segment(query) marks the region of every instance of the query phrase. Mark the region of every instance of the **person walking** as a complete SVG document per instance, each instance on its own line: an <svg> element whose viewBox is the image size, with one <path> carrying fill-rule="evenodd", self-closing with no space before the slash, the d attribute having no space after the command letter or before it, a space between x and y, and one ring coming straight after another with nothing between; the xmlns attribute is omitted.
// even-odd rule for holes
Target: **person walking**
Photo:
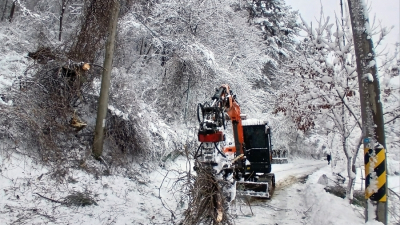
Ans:
<svg viewBox="0 0 400 225"><path fill-rule="evenodd" d="M327 156L328 165L330 165L331 157L330 153L329 155L328 153Z"/></svg>

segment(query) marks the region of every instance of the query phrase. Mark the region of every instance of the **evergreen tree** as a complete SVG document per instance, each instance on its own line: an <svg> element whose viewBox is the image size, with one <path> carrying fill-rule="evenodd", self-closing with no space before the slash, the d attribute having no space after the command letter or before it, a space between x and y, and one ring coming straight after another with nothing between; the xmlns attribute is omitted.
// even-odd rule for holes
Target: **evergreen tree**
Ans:
<svg viewBox="0 0 400 225"><path fill-rule="evenodd" d="M297 23L297 12L292 10L291 7L286 5L284 1L280 0L252 0L247 2L246 8L249 12L249 23L256 26L262 31L263 43L267 47L263 53L269 56L272 59L262 65L263 69L263 79L255 80L255 87L260 88L269 86L274 89L279 89L282 85L287 77L281 69L281 65L291 58L296 51L296 46L295 39L298 34L299 26Z"/></svg>

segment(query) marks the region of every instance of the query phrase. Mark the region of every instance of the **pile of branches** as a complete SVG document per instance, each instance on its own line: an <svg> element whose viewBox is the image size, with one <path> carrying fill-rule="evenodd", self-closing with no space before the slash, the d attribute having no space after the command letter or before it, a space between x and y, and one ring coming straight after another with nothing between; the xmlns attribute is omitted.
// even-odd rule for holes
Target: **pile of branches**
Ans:
<svg viewBox="0 0 400 225"><path fill-rule="evenodd" d="M13 100L13 106L0 111L0 117L4 116L7 120L0 120L0 127L7 127L14 131L6 134L13 141L14 145L10 142L10 148L23 147L33 151L37 150L40 159L58 164L64 164L74 158L86 158L87 153L79 150L80 155L71 157L71 149L90 147L94 126L93 122L88 124L82 118L89 119L95 117L97 101L94 96L96 92L93 88L93 81L101 75L103 70L100 66L94 66L96 56L102 48L107 35L107 30L110 17L109 10L116 0L103 0L99 1L85 0L84 12L76 32L71 38L67 39L58 47L53 46L52 41L41 33L38 38L39 47L34 51L27 54L36 63L28 67L24 75L20 75L12 88L13 92L9 94L9 98ZM82 61L91 67L85 68Z"/></svg>
<svg viewBox="0 0 400 225"><path fill-rule="evenodd" d="M26 70L24 74L20 74L9 92L0 96L4 102L13 102L6 106L0 105L0 141L5 143L1 148L11 151L27 150L27 152L20 152L37 158L45 162L50 162L54 165L82 166L84 161L90 156L95 123L98 87L93 88L94 81L98 81L103 71L100 65L103 47L108 34L108 28L110 20L110 9L118 0L84 0L84 10L80 17L81 21L71 26L76 30L73 34L66 33L69 37L55 47L54 41L41 32L37 38L37 47L26 55L34 61ZM138 126L132 118L126 121L112 116L107 118L109 124L107 132L108 139L118 147L113 149L122 150L116 153L121 153L123 160L127 153L141 153L143 149L143 134L138 131ZM132 4L137 1L127 0L122 3L124 13L127 13ZM82 62L90 65L90 69L84 69Z"/></svg>
<svg viewBox="0 0 400 225"><path fill-rule="evenodd" d="M38 193L34 193L37 195L43 198L52 202L57 203L68 206L76 206L81 207L93 205L98 205L97 203L92 196L92 193L89 191L81 192L77 191L73 191L72 193L67 196L63 199L59 200L57 200L50 198Z"/></svg>
<svg viewBox="0 0 400 225"><path fill-rule="evenodd" d="M9 94L13 101L13 106L5 109L0 113L4 113L5 118L8 118L8 127L14 129L13 135L15 139L15 143L26 143L30 149L37 149L40 157L44 161L62 161L67 160L66 149L71 149L71 145L78 144L76 137L77 133L88 125L80 119L80 116L89 114L88 103L93 100L90 96L94 91L92 88L93 81L98 75L101 70L93 68L88 71L82 70L80 63L53 61L46 64L32 68L28 72L33 72L33 75L24 77L22 75L19 80L15 82L12 93Z"/></svg>
<svg viewBox="0 0 400 225"><path fill-rule="evenodd" d="M108 147L107 156L104 158L115 165L123 165L133 161L133 160L147 156L147 148L149 148L148 140L146 136L141 130L140 121L129 118L124 118L120 116L114 115L109 111L109 115L107 119L106 132Z"/></svg>
<svg viewBox="0 0 400 225"><path fill-rule="evenodd" d="M185 213L185 217L181 224L232 224L230 216L228 212L228 202L224 194L223 189L223 184L215 178L215 175L212 168L207 166L197 166L196 169L197 176L191 191L190 192L191 198L189 202L189 206Z"/></svg>

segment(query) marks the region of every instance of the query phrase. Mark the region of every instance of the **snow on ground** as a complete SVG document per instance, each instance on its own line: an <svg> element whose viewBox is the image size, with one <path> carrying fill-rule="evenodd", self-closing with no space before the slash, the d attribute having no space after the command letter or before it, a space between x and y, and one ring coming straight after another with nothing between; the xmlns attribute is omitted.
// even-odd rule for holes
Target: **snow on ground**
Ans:
<svg viewBox="0 0 400 225"><path fill-rule="evenodd" d="M327 164L327 161L310 160L302 159L297 159L287 164L273 164L272 166L272 170L271 172L275 174L275 177L278 188L283 186L287 184L288 177L292 177L301 178L311 173Z"/></svg>
<svg viewBox="0 0 400 225"><path fill-rule="evenodd" d="M125 177L114 170L113 175L105 176L97 176L86 173L82 168L68 169L68 174L64 180L58 180L53 177L50 169L37 164L29 157L18 154L6 154L5 150L0 150L0 224L172 224L178 221L187 206L181 200L183 191L176 181L185 182L185 178L181 172L193 167L181 156L174 161L161 166L149 166L142 164L133 167L131 176ZM327 193L318 181L323 174L332 174L332 167L327 165L327 161L309 160L298 160L285 164L273 164L273 171L276 175L277 188L271 200L253 200L249 202L242 198L238 198L232 208L232 214L237 217L233 220L237 224L252 224L256 225L267 224L273 225L296 224L334 225L351 224L364 224L362 209L349 205L346 200ZM86 193L95 200L97 205L83 206L69 206L62 203L71 193Z"/></svg>
<svg viewBox="0 0 400 225"><path fill-rule="evenodd" d="M118 175L102 176L97 177L78 169L70 169L66 180L55 180L47 168L36 164L28 157L15 154L7 155L0 151L0 198L0 224L170 224L171 213L167 208L171 209L174 213L179 212L179 206L173 192L172 186L177 176L173 171L169 172L161 167L155 167L153 172L148 168L142 169L142 174L148 172L148 176L142 176L138 173L134 174L129 178ZM88 193L98 204L82 207L70 206L60 203L64 201L69 194L78 192ZM183 160L177 160L181 162L185 165ZM175 167L180 167L175 163Z"/></svg>

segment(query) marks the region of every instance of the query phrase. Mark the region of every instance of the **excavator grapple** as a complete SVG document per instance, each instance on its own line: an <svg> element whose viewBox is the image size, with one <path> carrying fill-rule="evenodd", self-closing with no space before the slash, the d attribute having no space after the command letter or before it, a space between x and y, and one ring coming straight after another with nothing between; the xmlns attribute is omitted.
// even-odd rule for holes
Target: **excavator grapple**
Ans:
<svg viewBox="0 0 400 225"><path fill-rule="evenodd" d="M273 174L270 173L265 175L259 175L262 177L258 177L257 181L238 181L236 184L237 195L242 196L249 196L261 198L269 198L272 196L275 189L275 178Z"/></svg>
<svg viewBox="0 0 400 225"><path fill-rule="evenodd" d="M247 181L245 182L237 182L236 189L238 197L239 196L247 196L265 198L269 198L272 196L272 192L270 184L265 182L253 182Z"/></svg>

